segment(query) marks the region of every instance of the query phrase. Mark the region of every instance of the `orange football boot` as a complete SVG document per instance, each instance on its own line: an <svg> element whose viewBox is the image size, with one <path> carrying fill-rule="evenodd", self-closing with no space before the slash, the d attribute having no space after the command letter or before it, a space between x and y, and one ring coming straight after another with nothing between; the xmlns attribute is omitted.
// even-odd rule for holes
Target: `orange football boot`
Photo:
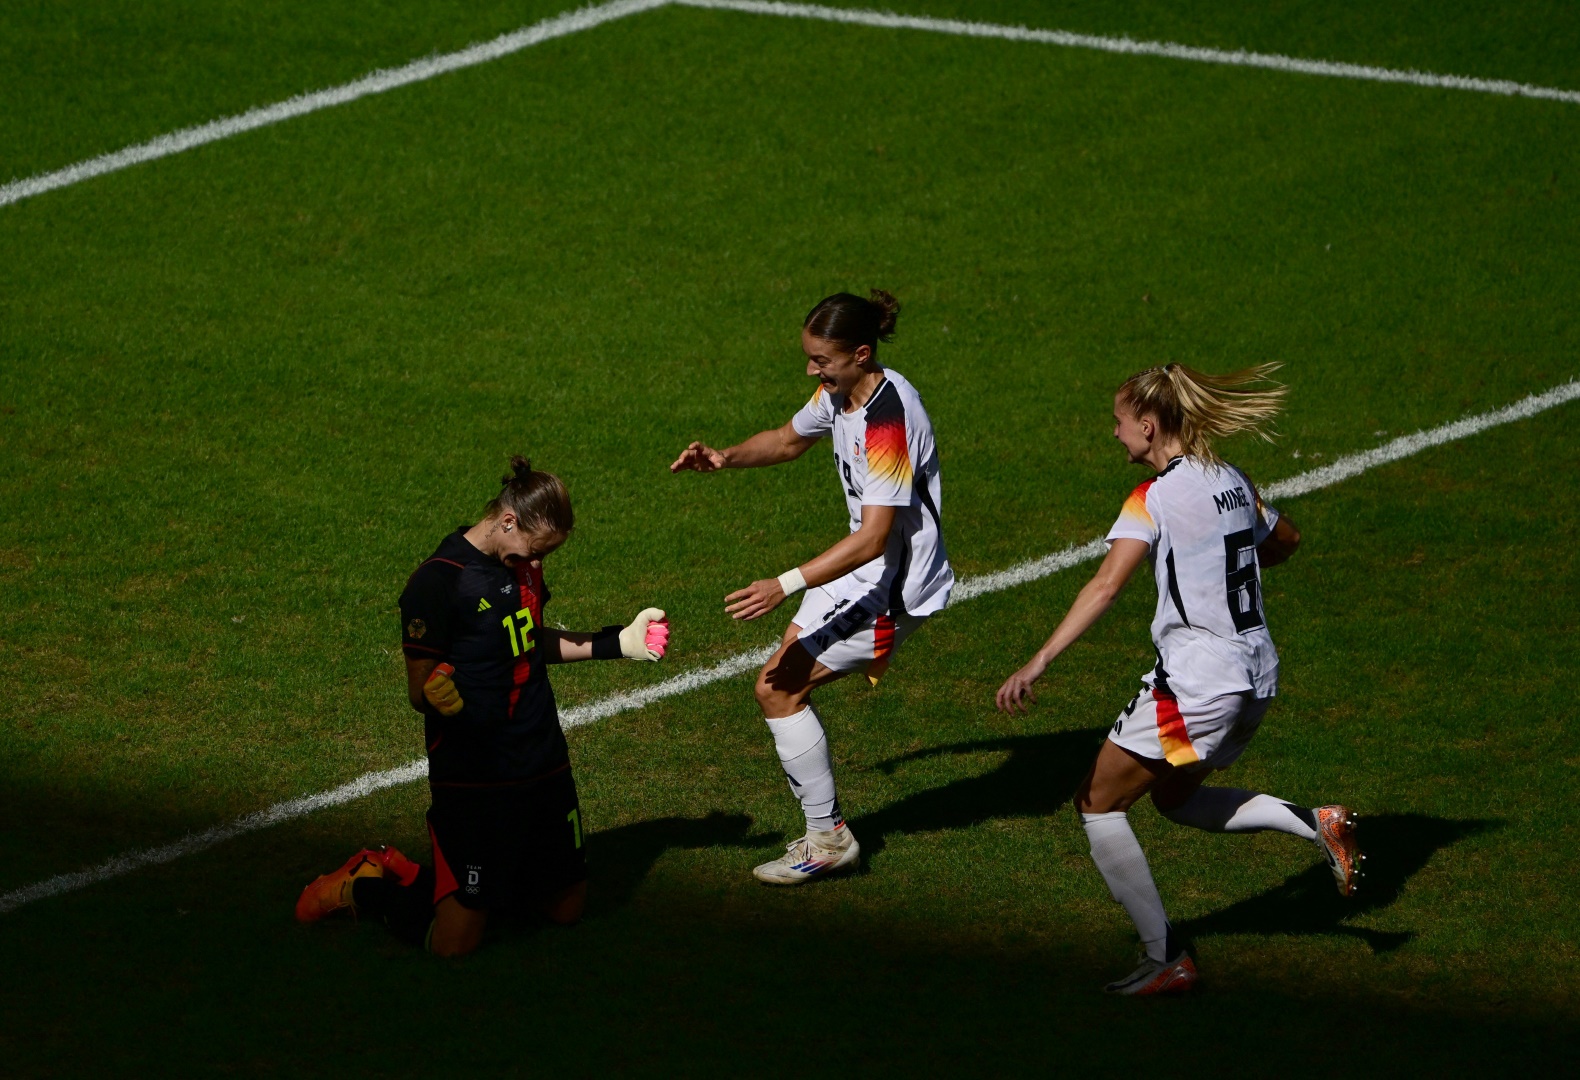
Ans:
<svg viewBox="0 0 1580 1080"><path fill-rule="evenodd" d="M1356 839L1356 815L1343 805L1328 805L1315 809L1318 826L1317 842L1334 876L1338 892L1343 896L1354 896L1364 873L1365 854L1360 851Z"/></svg>
<svg viewBox="0 0 1580 1080"><path fill-rule="evenodd" d="M352 894L354 880L367 877L382 877L389 873L407 886L416 877L418 866L394 848L388 847L381 850L361 849L336 871L320 876L304 888L296 904L295 915L299 922L313 922L340 910L355 910Z"/></svg>

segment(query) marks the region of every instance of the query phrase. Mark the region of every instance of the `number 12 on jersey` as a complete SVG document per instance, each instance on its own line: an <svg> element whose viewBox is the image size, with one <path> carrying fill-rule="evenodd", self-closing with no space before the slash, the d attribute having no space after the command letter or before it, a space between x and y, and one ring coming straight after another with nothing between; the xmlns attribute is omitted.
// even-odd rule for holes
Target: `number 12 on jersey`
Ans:
<svg viewBox="0 0 1580 1080"><path fill-rule="evenodd" d="M508 634L513 656L517 657L535 647L535 641L529 636L535 625L530 609L523 608L516 612L505 616L501 621Z"/></svg>

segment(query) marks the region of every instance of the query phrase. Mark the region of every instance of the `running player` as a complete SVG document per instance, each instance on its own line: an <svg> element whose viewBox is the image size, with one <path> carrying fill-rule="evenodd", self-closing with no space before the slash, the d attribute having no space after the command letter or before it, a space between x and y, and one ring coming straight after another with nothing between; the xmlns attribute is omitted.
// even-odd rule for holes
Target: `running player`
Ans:
<svg viewBox="0 0 1580 1080"><path fill-rule="evenodd" d="M827 736L810 699L813 690L859 670L875 685L898 647L930 615L945 607L954 579L941 536L939 463L931 425L918 393L904 377L878 363L878 345L892 339L900 306L891 294L874 289L869 300L844 292L821 300L805 318L801 338L808 374L819 381L811 400L782 427L761 433L722 451L694 441L671 466L672 472L770 466L796 459L825 435L831 438L836 475L849 509L849 534L808 562L727 595L726 610L737 620L759 619L801 589L808 590L780 645L759 673L755 693L789 782L804 811L807 833L789 845L785 856L755 868L754 875L766 884L793 885L859 864L860 849L839 809Z"/></svg>
<svg viewBox="0 0 1580 1080"><path fill-rule="evenodd" d="M397 934L447 956L470 952L479 944L490 911L536 911L563 925L578 920L587 897L582 822L568 752L545 665L596 659L660 660L670 632L663 611L648 607L628 626L608 626L595 633L562 632L545 626L542 611L551 596L543 580L542 561L568 538L575 520L563 482L518 455L482 522L458 529L412 574L400 599L409 702L424 717L432 806L427 815L434 866L422 867L392 848L364 850L305 888L296 906L297 919L310 922L345 908L384 920Z"/></svg>
<svg viewBox="0 0 1580 1080"><path fill-rule="evenodd" d="M1353 894L1360 874L1353 815L1344 806L1301 807L1262 793L1201 785L1211 771L1231 766L1252 739L1277 688L1278 658L1263 615L1259 568L1285 561L1301 539L1290 518L1263 504L1246 474L1218 458L1211 441L1240 432L1265 433L1288 388L1247 389L1270 375L1277 365L1265 365L1218 378L1172 363L1131 376L1114 398L1115 433L1132 461L1157 472L1132 491L1108 536L1109 554L1044 646L999 688L996 705L1007 713L1025 709L1034 685L1051 663L1106 611L1143 560L1151 558L1159 597L1151 628L1158 661L1111 729L1075 799L1096 863L1115 899L1125 907L1139 930L1147 955L1134 973L1107 986L1112 993L1144 995L1187 991L1198 979L1193 959L1173 930L1125 811L1148 791L1158 811L1179 824L1214 832L1283 831L1320 847L1343 895Z"/></svg>

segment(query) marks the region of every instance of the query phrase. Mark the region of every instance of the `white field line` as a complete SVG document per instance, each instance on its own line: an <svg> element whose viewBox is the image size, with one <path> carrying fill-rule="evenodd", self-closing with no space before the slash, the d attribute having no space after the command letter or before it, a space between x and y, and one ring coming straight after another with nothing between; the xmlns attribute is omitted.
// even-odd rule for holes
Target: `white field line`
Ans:
<svg viewBox="0 0 1580 1080"><path fill-rule="evenodd" d="M682 6L827 21L891 29L910 29L963 36L1031 42L1133 55L1155 56L1196 62L1269 69L1285 72L1546 99L1580 104L1580 92L1513 82L1291 57L1281 55L1203 48L1166 42L1146 41L951 19L902 15L890 12L760 0L674 0Z"/></svg>
<svg viewBox="0 0 1580 1080"><path fill-rule="evenodd" d="M1400 437L1373 449L1339 458L1334 463L1267 485L1261 492L1269 502L1297 497L1353 477L1372 468L1414 455L1425 449L1471 436L1496 426L1527 418L1580 397L1580 380L1571 381L1498 410L1480 414L1408 436ZM1107 545L1099 538L1044 557L1022 563L999 572L961 580L952 593L950 606L986 594L1029 583L1105 554Z"/></svg>
<svg viewBox="0 0 1580 1080"><path fill-rule="evenodd" d="M93 868L53 877L0 896L0 915L30 903L69 892L148 866L165 863L207 849L225 841L329 807L341 805L387 788L425 778L427 761L418 759L396 768L364 775L330 791L283 802L163 846L121 854ZM1367 470L1498 426L1527 418L1580 397L1580 381L1571 381L1502 409L1484 413L1392 441L1374 449L1341 458L1330 465L1270 484L1264 491L1269 500L1296 497L1347 480ZM774 645L738 654L710 667L694 669L641 690L617 694L567 710L561 715L564 728L578 727L727 679L759 667L773 652ZM1001 572L962 579L955 588L950 607L972 598L1026 584L1101 556L1106 547L1100 538L1042 558L1022 563Z"/></svg>
<svg viewBox="0 0 1580 1080"><path fill-rule="evenodd" d="M0 184L0 207L61 187L183 151L241 133L478 64L485 63L548 40L585 30L626 16L676 3L682 6L1026 42L1305 74L1580 103L1580 91L1487 79L1300 58L1238 50L1233 51L997 24L762 0L613 0L563 14L457 52L415 61L400 68L377 71L355 81L165 135L58 170Z"/></svg>
<svg viewBox="0 0 1580 1080"><path fill-rule="evenodd" d="M488 41L455 52L421 59L393 69L377 70L350 83L249 110L244 113L162 135L147 142L105 154L62 169L0 185L0 206L145 162L152 161L242 133L462 69L492 61L552 39L583 31L627 16L666 5L671 0L611 0L605 3L566 12Z"/></svg>

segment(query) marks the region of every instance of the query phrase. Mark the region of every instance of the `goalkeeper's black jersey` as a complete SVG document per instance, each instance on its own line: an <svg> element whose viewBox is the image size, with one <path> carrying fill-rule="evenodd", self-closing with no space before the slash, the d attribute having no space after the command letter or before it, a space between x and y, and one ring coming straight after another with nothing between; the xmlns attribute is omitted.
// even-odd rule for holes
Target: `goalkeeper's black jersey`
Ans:
<svg viewBox="0 0 1580 1080"><path fill-rule="evenodd" d="M568 751L536 636L549 595L540 572L523 561L512 567L480 551L465 539L463 528L449 535L430 558L413 573L400 598L404 653L410 659L434 659L454 665L454 681L464 703L460 712L448 718L425 704L426 738L432 784L508 783L540 776L568 762Z"/></svg>

